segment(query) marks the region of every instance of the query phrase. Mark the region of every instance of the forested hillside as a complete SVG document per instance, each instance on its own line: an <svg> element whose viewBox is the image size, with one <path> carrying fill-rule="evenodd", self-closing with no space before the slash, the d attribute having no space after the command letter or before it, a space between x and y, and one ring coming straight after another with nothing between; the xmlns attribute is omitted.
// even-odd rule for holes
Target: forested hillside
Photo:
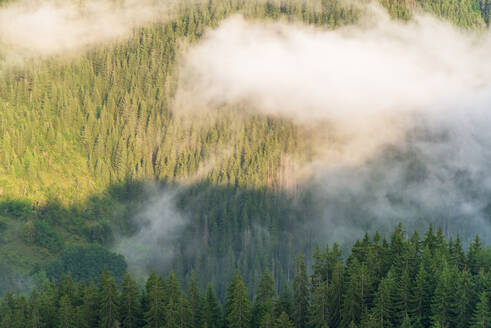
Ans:
<svg viewBox="0 0 491 328"><path fill-rule="evenodd" d="M76 281L92 280L103 268L103 263L114 265L120 274L127 267L117 255L104 253L103 249L79 250L93 243L113 250L118 238L134 235L139 229L131 219L146 207L152 194L146 185L153 184L160 192L179 190L176 200L177 208L188 216L190 221L172 247L176 255L169 264L159 267L155 261L141 270L151 270L154 264L162 274L172 269L180 280L195 271L200 285L212 282L219 297L226 295L226 282L238 268L251 292L255 292L265 268L269 269L278 286L291 282L294 276L295 256L299 250L309 255L314 251L315 227L309 224L318 208L313 205L308 190L302 190L289 174L293 166L311 155L303 137L308 132L286 120L258 115L245 116L237 121L235 113L216 108L218 119L210 117L205 123L188 121L171 110L177 86L180 50L198 41L207 29L214 28L226 17L241 12L247 19L299 21L332 29L356 22L363 11L358 6L338 0L306 1L267 1L211 0L194 3L182 2L177 16L172 20L135 29L129 38L93 48L82 54L29 60L24 66L2 66L2 48L0 55L0 289L28 289L70 272ZM463 28L485 29L488 24L491 4L488 0L394 1L381 0L382 5L397 19L408 19L413 12L422 10L444 18ZM56 312L35 309L54 320L58 305L68 312L82 313L83 297L95 297L95 289L81 286L68 296L52 285L40 295L34 293L29 300L5 298L2 319L12 306L12 315L23 316L35 301ZM388 266L375 278L366 311L357 311L358 315L371 313L379 280L383 278L387 287L394 283ZM73 261L80 258L80 254L88 254L86 273L74 272ZM99 288L113 288L106 275ZM458 272L447 267L448 274L466 274L460 265ZM398 315L394 323L404 319ZM352 319L359 324L362 317ZM343 319L346 327L351 320ZM472 307L479 301L474 297Z"/></svg>
<svg viewBox="0 0 491 328"><path fill-rule="evenodd" d="M63 276L57 283L46 283L39 291L35 290L28 297L9 293L4 297L0 306L0 326L5 327L121 327L125 328L148 327L212 327L216 328L229 327L323 328L328 327L460 327L483 328L491 326L491 250L483 248L478 236L471 242L466 253L458 236L447 241L440 230L436 234L431 226L422 238L416 232L409 236L399 225L392 234L389 241L377 234L372 237L367 235L353 244L350 256L343 260L337 244L315 249L312 268L308 271L303 255L296 256L292 287L276 283L267 269L259 281L257 290L252 297L239 272L235 272L228 285L223 307L211 283L204 289L199 288L194 275L187 281L185 289L172 271L166 279L153 272L149 275L143 288L139 287L131 275L125 273L121 283L116 283L110 272L106 270L100 275L97 284L76 283L70 275Z"/></svg>

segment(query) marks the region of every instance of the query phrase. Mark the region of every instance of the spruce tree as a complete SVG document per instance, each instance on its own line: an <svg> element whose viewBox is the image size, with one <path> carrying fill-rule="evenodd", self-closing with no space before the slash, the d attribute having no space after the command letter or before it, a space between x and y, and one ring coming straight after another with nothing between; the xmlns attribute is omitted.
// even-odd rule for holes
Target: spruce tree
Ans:
<svg viewBox="0 0 491 328"><path fill-rule="evenodd" d="M406 315L403 320L401 325L400 328L413 328L412 323L411 325L411 321L408 315Z"/></svg>
<svg viewBox="0 0 491 328"><path fill-rule="evenodd" d="M145 302L147 308L144 314L145 324L145 328L159 328L163 326L165 322L165 303L164 284L161 277L159 277L153 270L147 280L145 288L146 289Z"/></svg>
<svg viewBox="0 0 491 328"><path fill-rule="evenodd" d="M290 316L292 312L292 306L291 293L289 288L287 284L285 283L281 289L280 295L274 305L274 311L275 317L279 317L284 311L290 318Z"/></svg>
<svg viewBox="0 0 491 328"><path fill-rule="evenodd" d="M206 290L206 294L203 303L203 325L209 328L221 328L222 326L221 310L218 301L211 284L209 284Z"/></svg>
<svg viewBox="0 0 491 328"><path fill-rule="evenodd" d="M115 283L114 279L106 268L101 275L99 282L98 300L99 310L99 328L113 328L119 326L119 300L117 287Z"/></svg>
<svg viewBox="0 0 491 328"><path fill-rule="evenodd" d="M360 322L363 308L362 306L363 302L362 300L361 285L361 281L359 273L361 266L356 258L347 268L348 272L348 279L343 297L343 302L341 314L341 326L348 327L352 323L356 324Z"/></svg>
<svg viewBox="0 0 491 328"><path fill-rule="evenodd" d="M309 282L306 270L306 268L303 256L299 254L296 260L295 271L295 277L293 283L293 319L296 328L305 328L307 324L308 320L309 294Z"/></svg>
<svg viewBox="0 0 491 328"><path fill-rule="evenodd" d="M232 295L226 295L229 303L227 306L228 311L226 319L228 324L228 328L245 328L249 326L251 321L251 315L250 302L248 296L247 289L242 280L242 278L237 271L234 275L233 281L227 292Z"/></svg>
<svg viewBox="0 0 491 328"><path fill-rule="evenodd" d="M129 273L126 273L123 278L121 290L120 304L121 326L123 328L128 328L137 327L141 324L142 320L141 298L138 286Z"/></svg>
<svg viewBox="0 0 491 328"><path fill-rule="evenodd" d="M70 299L68 295L66 295L61 297L59 306L58 315L58 327L61 328L77 328L74 324L75 320L75 316L74 309L71 303Z"/></svg>
<svg viewBox="0 0 491 328"><path fill-rule="evenodd" d="M288 316L284 311L278 318L274 327L277 328L293 328L295 327L291 321Z"/></svg>
<svg viewBox="0 0 491 328"><path fill-rule="evenodd" d="M309 309L309 326L315 328L328 328L329 326L330 315L329 312L329 297L327 284L325 281L321 281L315 290L312 297L312 302Z"/></svg>
<svg viewBox="0 0 491 328"><path fill-rule="evenodd" d="M456 321L456 313L457 301L456 296L457 290L456 286L457 278L455 271L451 269L445 261L441 272L438 276L438 280L431 306L432 314L432 320L438 322L445 327L453 326Z"/></svg>
<svg viewBox="0 0 491 328"><path fill-rule="evenodd" d="M266 313L263 317L260 324L256 326L252 323L251 324L252 327L267 328L273 328L275 323L274 324L273 315L270 313Z"/></svg>
<svg viewBox="0 0 491 328"><path fill-rule="evenodd" d="M188 301L191 318L190 319L194 328L200 328L202 319L202 306L201 302L200 291L196 281L194 271L193 271L191 276L191 280L188 293Z"/></svg>
<svg viewBox="0 0 491 328"><path fill-rule="evenodd" d="M81 306L80 314L81 318L80 322L84 323L84 326L78 328L87 328L96 327L99 320L99 314L98 309L99 311L98 296L97 289L94 283L90 282L89 286L86 289L83 298L83 303Z"/></svg>
<svg viewBox="0 0 491 328"><path fill-rule="evenodd" d="M31 294L30 301L29 299L30 307L30 311L29 326L32 328L40 328L41 326L41 319L39 311L40 311L40 305L39 296L38 292L34 289ZM0 307L0 311L2 310ZM79 327L82 328L84 327Z"/></svg>
<svg viewBox="0 0 491 328"><path fill-rule="evenodd" d="M471 324L470 328L487 328L491 327L491 306L488 295L485 291L480 294L479 300L474 311L472 318Z"/></svg>
<svg viewBox="0 0 491 328"><path fill-rule="evenodd" d="M392 327L393 319L393 312L392 305L391 292L394 287L395 283L393 276L393 271L391 270L387 276L380 283L375 298L373 312L373 316L377 322L377 327L384 328L388 327Z"/></svg>
<svg viewBox="0 0 491 328"><path fill-rule="evenodd" d="M344 272L342 262L338 260L334 267L332 274L332 279L330 284L328 288L328 298L329 306L328 311L330 315L329 322L329 327L338 327L341 323L341 315L343 292L343 288L344 280L343 282Z"/></svg>
<svg viewBox="0 0 491 328"><path fill-rule="evenodd" d="M472 277L468 271L464 270L465 271L460 272L458 280L457 295L456 314L457 312L456 323L456 328L464 328L468 326L472 316L474 304L473 300L475 299L475 286L473 282Z"/></svg>
<svg viewBox="0 0 491 328"><path fill-rule="evenodd" d="M273 313L273 304L275 296L274 282L268 270L266 269L259 283L257 294L254 303L252 311L252 326L259 326L263 320L264 316L268 313L271 317Z"/></svg>

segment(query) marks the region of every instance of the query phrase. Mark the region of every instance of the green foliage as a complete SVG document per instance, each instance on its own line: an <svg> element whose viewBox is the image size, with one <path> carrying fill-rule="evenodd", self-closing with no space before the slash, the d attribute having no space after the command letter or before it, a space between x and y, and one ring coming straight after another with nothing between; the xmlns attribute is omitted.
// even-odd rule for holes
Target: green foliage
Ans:
<svg viewBox="0 0 491 328"><path fill-rule="evenodd" d="M130 328L139 326L143 321L143 315L141 305L141 297L138 285L136 283L130 275L126 273L123 278L121 289L120 305L121 325L122 328Z"/></svg>
<svg viewBox="0 0 491 328"><path fill-rule="evenodd" d="M312 297L312 303L310 307L309 319L310 326L316 328L329 328L329 297L327 284L325 282L321 282L314 291Z"/></svg>
<svg viewBox="0 0 491 328"><path fill-rule="evenodd" d="M307 274L306 267L303 256L300 254L296 260L295 273L295 277L293 283L293 291L294 295L293 300L293 316L295 327L299 328L303 328L307 326L308 318L308 309L310 301L310 291L308 278Z"/></svg>
<svg viewBox="0 0 491 328"><path fill-rule="evenodd" d="M111 328L119 326L119 315L118 311L119 305L119 297L117 288L113 278L110 275L108 270L106 269L101 275L99 282L98 300L99 310L99 328Z"/></svg>
<svg viewBox="0 0 491 328"><path fill-rule="evenodd" d="M244 284L242 278L238 272L234 274L234 276L227 292L226 317L227 327L234 328L245 328L249 326L251 318L250 302L248 297L247 288Z"/></svg>
<svg viewBox="0 0 491 328"><path fill-rule="evenodd" d="M117 282L121 282L127 266L123 256L113 253L102 247L97 245L73 245L63 250L59 259L55 260L49 264L46 269L47 276L51 279L58 280L64 274L71 274L76 281L81 281L86 282L98 280L101 274L107 268L115 278Z"/></svg>
<svg viewBox="0 0 491 328"><path fill-rule="evenodd" d="M256 326L265 325L271 326L273 324L272 320L273 310L273 301L276 297L276 291L274 287L274 282L268 270L266 270L263 275L259 283L257 293L252 310L252 324Z"/></svg>
<svg viewBox="0 0 491 328"><path fill-rule="evenodd" d="M165 321L165 308L166 304L165 299L166 297L164 289L164 283L162 279L157 276L155 272L152 272L148 278L145 288L146 293L145 296L144 308L145 312L144 316L145 322L145 328L157 328L162 327Z"/></svg>
<svg viewBox="0 0 491 328"><path fill-rule="evenodd" d="M239 109L228 115L218 109L219 119L206 118L206 124L183 124L170 109L177 85L177 60L181 45L197 42L207 28L216 27L222 19L239 12L252 19L297 21L334 28L355 22L360 14L356 7L337 0L295 2L280 0L265 1L211 0L195 5L183 4L180 14L171 21L135 29L128 40L97 48L77 57L33 61L25 67L7 68L0 78L0 214L8 223L2 229L0 278L4 289L28 284L13 278L21 271L25 275L38 265L60 256L45 268L49 278L59 280L63 273L71 273L76 281L96 281L106 264L118 284L126 268L123 259L98 248L85 248L71 244L90 243L112 246L114 226L123 234L136 231L129 220L145 203L147 196L142 187L147 181L158 181L157 186L178 184L193 178L224 148L231 152L179 197L179 209L187 212L192 223L175 246L178 255L171 265L180 279L194 269L200 278L197 284L202 287L208 282L214 283L219 300L225 296L224 281L228 281L236 267L240 270L251 294L256 294L261 273L269 267L277 286L290 285L295 266L291 256L299 251L311 255L310 239L314 232L303 230L311 216L309 205L293 206L306 200L300 196L294 197L283 191L288 184L289 157L305 156L301 129L281 119L253 116L237 121L234 117ZM477 301L473 300L474 277L489 266L489 252L476 240L464 258L461 247L453 245L448 251L435 235L424 241L428 249L421 258L419 241L407 246L398 230L389 246L377 241L358 244L348 265L343 267L339 251L319 252L314 276L306 280L306 269L297 273L293 303L289 300L288 289L283 287L280 298L273 301L274 322L283 312L300 328L309 322L310 283L314 294L319 286L327 285L329 326L360 324L373 306L380 283L394 265L394 286L390 293L394 302L394 323L400 323L406 311L419 323L428 326L432 319L431 307L434 288L440 283L433 262L435 256L446 257L450 266L456 265L459 272L469 267L472 282L458 290L469 299L454 306L465 310L457 322L467 322ZM395 18L408 19L414 10L423 9L467 28L489 25L490 0L389 1L381 0ZM180 317L189 309L195 325L200 321L195 299L173 298L170 306L162 282L162 295L144 292L144 299L162 303ZM169 313L147 302L141 306L148 327L163 325ZM65 304L75 318L86 317L95 322L92 294L82 296L89 305ZM218 314L214 291L206 299L210 313L203 315L207 327L221 327L223 319ZM38 313L54 328L52 307L58 304L48 296L40 302L46 310ZM259 319L271 311L269 301L264 299L253 308L253 318ZM12 310L8 316L19 316L21 312ZM402 275L403 265L412 268ZM417 286L407 293L407 284Z"/></svg>
<svg viewBox="0 0 491 328"><path fill-rule="evenodd" d="M140 328L144 327L223 328L281 328L296 327L293 322L301 323L301 306L306 308L305 327L319 328L338 327L386 327L395 328L424 327L489 328L491 320L489 293L491 280L490 259L485 257L484 268L474 275L467 269L469 262L461 269L449 261L456 255L452 253L455 248L430 229L426 235L426 251L417 254L415 260L420 264L418 272L410 277L406 287L411 297L406 314L400 319L400 294L404 279L404 272L397 272L396 261L387 272L364 271L364 267L372 258L381 235L376 234L372 240L366 235L363 242L356 242L349 257L344 261L338 258L335 246L317 254L309 277L302 255L298 256L296 262L297 269L293 281L294 299L289 298L288 287L283 287L279 297L276 285L268 271L263 274L258 289L254 294L254 303L252 311L247 288L238 272L234 274L228 288L225 306L223 313L212 285L208 285L203 298L197 282L202 277L193 275L188 283L188 292L183 291L176 276L171 272L166 281L154 272L149 275L143 292L129 273L125 273L120 289L107 269L101 274L97 284L77 283L67 274L56 282L47 282L38 292L35 288L28 297L5 292L0 301L0 327L41 327L68 327L72 328L113 327ZM409 240L418 240L413 235L410 239L403 235L400 253L407 253L411 246ZM397 227L386 247L399 243L402 229ZM367 296L366 289L369 281L375 282L373 298ZM346 291L340 298L341 306L334 305L332 296L341 294L336 290ZM422 283L422 276L436 282L436 286L432 289ZM380 255L382 261L394 261L392 251ZM434 278L427 276L429 267L433 268ZM305 287L317 280L312 289ZM356 294L357 306L353 306L353 298ZM320 270L322 263L326 264L325 270ZM289 312L297 319L292 322ZM423 309L420 304L431 304ZM341 280L344 271L347 278ZM431 255L430 246L436 253ZM341 324L335 324L342 317ZM470 249L465 255L469 258ZM359 253L366 256L358 258Z"/></svg>
<svg viewBox="0 0 491 328"><path fill-rule="evenodd" d="M220 306L217 298L211 284L209 284L206 290L206 294L203 301L203 326L210 328L222 328L222 315Z"/></svg>
<svg viewBox="0 0 491 328"><path fill-rule="evenodd" d="M32 220L34 221L29 221L24 224L23 232L24 240L29 243L42 247L46 248L52 252L56 252L60 251L63 245L60 235L56 232L48 222L43 220Z"/></svg>
<svg viewBox="0 0 491 328"><path fill-rule="evenodd" d="M473 315L471 328L475 328L490 327L491 325L491 305L489 299L488 293L482 292L480 296Z"/></svg>
<svg viewBox="0 0 491 328"><path fill-rule="evenodd" d="M274 327L277 328L291 328L295 327L291 321L288 316L284 311L278 318Z"/></svg>

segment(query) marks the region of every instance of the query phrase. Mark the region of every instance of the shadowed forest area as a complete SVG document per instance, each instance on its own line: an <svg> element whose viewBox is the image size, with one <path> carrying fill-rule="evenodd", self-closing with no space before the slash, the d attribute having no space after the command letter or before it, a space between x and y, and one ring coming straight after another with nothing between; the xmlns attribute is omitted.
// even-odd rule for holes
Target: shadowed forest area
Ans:
<svg viewBox="0 0 491 328"><path fill-rule="evenodd" d="M408 236L399 226L389 239L394 225L375 226L358 203L336 220L365 231L382 233L354 242L354 232L333 249L319 250L315 243L332 244L322 225L323 210L330 200L315 195L320 186L296 180L293 167L310 161L313 151L305 140L311 131L286 119L258 114L240 115L241 108L215 108L198 122L172 110L178 86L181 51L199 42L207 30L216 28L224 19L238 13L250 20L300 22L331 30L357 22L364 13L363 6L339 0L274 1L212 0L180 3L177 16L168 21L134 29L129 38L94 47L79 55L29 59L25 65L3 66L4 50L0 46L0 291L5 293L0 308L1 327L21 327L26 317L36 327L113 327L117 321L123 327L298 327L484 327L489 323L491 251L467 229L459 239L448 239L455 227L448 228L444 217L423 218L408 229L426 230L428 221L433 221L444 230L428 231L424 237ZM416 11L430 13L462 28L487 31L491 6L489 0L380 0L394 19L408 20ZM421 165L404 152L385 150L384 156L400 158L408 163L408 181L421 179ZM461 172L459 185L466 186L465 172ZM194 279L183 291L178 285ZM489 221L489 207L482 211ZM123 274L135 271L134 279ZM0 1L2 7L14 1Z"/></svg>

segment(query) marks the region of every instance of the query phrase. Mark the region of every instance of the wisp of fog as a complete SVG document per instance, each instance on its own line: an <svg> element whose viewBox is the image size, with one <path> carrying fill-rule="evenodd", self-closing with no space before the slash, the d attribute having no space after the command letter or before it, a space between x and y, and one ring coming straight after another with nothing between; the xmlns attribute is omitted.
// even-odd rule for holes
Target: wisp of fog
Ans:
<svg viewBox="0 0 491 328"><path fill-rule="evenodd" d="M162 191L152 187L153 190L147 190L148 195L154 195L148 199L143 210L133 218L133 224L137 227L137 232L130 236L119 238L115 245L114 250L124 255L132 271L141 277L145 276L152 269L162 272L168 268L175 254L174 246L184 228L189 223L186 215L176 207L176 198L179 192L177 189Z"/></svg>
<svg viewBox="0 0 491 328"><path fill-rule="evenodd" d="M302 127L321 121L328 122L340 139L347 140L336 154L321 151L330 148L329 144L316 145L322 155L312 163L304 163L304 168L308 168L318 204L322 209L319 221L330 241L356 238L366 230L382 229L387 232L400 220L410 229L425 229L430 221L450 231L468 235L479 232L482 238L491 239L490 217L491 211L491 114L491 63L488 58L491 51L490 33L464 31L429 15L417 15L408 22L394 21L380 8L372 7L368 18L356 25L332 30L295 24L248 21L239 16L228 19L218 29L210 31L198 45L188 51L182 61L180 89L176 103L194 111L226 104L246 104L256 112L291 119Z"/></svg>
<svg viewBox="0 0 491 328"><path fill-rule="evenodd" d="M155 20L161 21L168 17L172 4L176 1L170 0L155 1L151 0L131 0L115 1L95 0L73 1L41 0L20 0L0 8L0 42L5 62L21 64L26 58L31 58L69 53L73 53L127 36L135 28Z"/></svg>

